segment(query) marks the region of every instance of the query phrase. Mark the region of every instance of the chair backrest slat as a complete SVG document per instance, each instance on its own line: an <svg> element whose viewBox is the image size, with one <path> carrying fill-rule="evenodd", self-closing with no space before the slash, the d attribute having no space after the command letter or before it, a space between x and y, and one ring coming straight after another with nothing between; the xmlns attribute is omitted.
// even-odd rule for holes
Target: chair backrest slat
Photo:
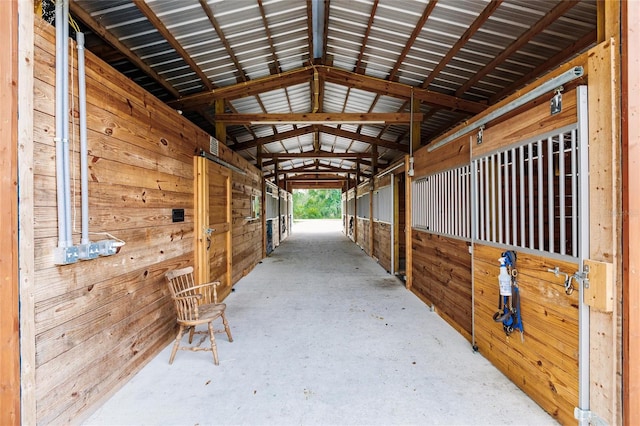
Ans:
<svg viewBox="0 0 640 426"><path fill-rule="evenodd" d="M195 298L190 298L184 299L181 297L194 296L199 294L195 286L195 282L193 274L193 266L184 268L168 272L165 274L170 292L176 308L178 320L184 321L198 320L198 309L199 301ZM179 294L180 300L175 296Z"/></svg>

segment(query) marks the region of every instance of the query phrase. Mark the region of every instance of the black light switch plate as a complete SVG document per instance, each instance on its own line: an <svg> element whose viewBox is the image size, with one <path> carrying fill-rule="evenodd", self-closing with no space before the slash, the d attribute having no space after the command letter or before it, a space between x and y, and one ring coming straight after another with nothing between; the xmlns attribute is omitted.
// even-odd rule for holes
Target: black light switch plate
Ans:
<svg viewBox="0 0 640 426"><path fill-rule="evenodd" d="M172 222L184 222L184 209L172 209Z"/></svg>

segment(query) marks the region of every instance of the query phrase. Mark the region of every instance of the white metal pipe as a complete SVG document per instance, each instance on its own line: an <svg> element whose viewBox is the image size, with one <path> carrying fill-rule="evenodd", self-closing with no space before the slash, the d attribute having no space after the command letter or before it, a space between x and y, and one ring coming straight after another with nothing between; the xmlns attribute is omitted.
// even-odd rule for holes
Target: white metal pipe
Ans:
<svg viewBox="0 0 640 426"><path fill-rule="evenodd" d="M578 241L577 237L578 229L577 225L578 221L577 186L578 179L577 160L577 130L572 130L571 135L571 176L572 174L571 183L571 197L572 203L571 212L572 220L571 218L572 226L572 256L577 257L578 253Z"/></svg>
<svg viewBox="0 0 640 426"><path fill-rule="evenodd" d="M564 138L564 134L559 134L559 153L558 157L559 165L559 214L560 222L559 220L560 238L559 242L560 248L560 254L566 254L566 223L565 204L566 206L565 197L565 157Z"/></svg>
<svg viewBox="0 0 640 426"><path fill-rule="evenodd" d="M66 233L65 237L66 245L70 247L73 245L72 238L71 219L70 174L69 132L69 70L69 27L68 23L69 9L69 5L68 0L63 0L63 18L61 23L63 32L63 83L62 104L63 136L62 134L64 171L63 172L65 197L64 208L64 215L66 223Z"/></svg>
<svg viewBox="0 0 640 426"><path fill-rule="evenodd" d="M84 38L83 32L77 32L76 36L78 56L78 85L79 107L80 162L81 168L81 244L89 244L90 240L88 235L89 223L88 179L88 157L87 134L86 90L85 69Z"/></svg>
<svg viewBox="0 0 640 426"><path fill-rule="evenodd" d="M579 144L578 157L580 181L579 188L580 212L579 210L580 244L579 256L581 269L584 270L584 260L590 256L589 225L589 171L588 134L588 119L587 86L578 86L578 138ZM584 280L580 280L579 311L579 409L587 413L590 409L590 307L584 303ZM588 425L589 421L580 420L579 424Z"/></svg>
<svg viewBox="0 0 640 426"><path fill-rule="evenodd" d="M516 175L516 166L517 152L515 148L512 148L511 153L511 158L512 162L511 167L511 198L513 207L512 208L512 235L513 245L517 246L518 242L517 211L518 211L517 206ZM524 207L523 202L520 206L521 211ZM522 180L524 176L520 176L520 180Z"/></svg>
<svg viewBox="0 0 640 426"><path fill-rule="evenodd" d="M505 105L499 108L447 137L435 143L428 145L427 152L431 152L468 133L511 111L512 111L546 93L558 88L563 85L577 78L581 77L584 73L583 67L577 66L547 81L536 88Z"/></svg>
<svg viewBox="0 0 640 426"><path fill-rule="evenodd" d="M520 146L518 150L519 152L519 165L520 171L519 175L520 179L520 213L520 246L524 248L526 245L526 238L525 215L525 185L524 150L524 146Z"/></svg>
<svg viewBox="0 0 640 426"><path fill-rule="evenodd" d="M491 210L491 222L490 220L491 237L490 241L496 242L497 219L496 216L496 185L497 187L496 178L496 164L495 157L493 154L490 158L490 183L487 188L487 193L490 194Z"/></svg>
<svg viewBox="0 0 640 426"><path fill-rule="evenodd" d="M528 186L529 226L529 235L528 248L535 249L534 236L534 211L533 188L533 169L534 165L533 156L533 144L529 142L528 147Z"/></svg>
<svg viewBox="0 0 640 426"><path fill-rule="evenodd" d="M503 193L502 188L502 154L498 153L495 157L496 157L495 165L497 177L494 184L494 192L497 192L497 216L498 238L498 243L503 244L503 216L504 216L502 208L503 203L502 196Z"/></svg>
<svg viewBox="0 0 640 426"><path fill-rule="evenodd" d="M504 172L503 189L500 191L504 193L504 241L507 245L511 244L510 225L511 206L510 191L510 172L509 155L510 151L506 151L503 153L504 159Z"/></svg>
<svg viewBox="0 0 640 426"><path fill-rule="evenodd" d="M391 275L395 275L395 219L396 221L395 215L395 211L394 204L395 196L394 191L395 189L394 184L395 178L393 175L391 178L391 194L389 202L391 209L391 224L390 228L391 238L391 245L390 249L391 259L391 265L390 269Z"/></svg>
<svg viewBox="0 0 640 426"><path fill-rule="evenodd" d="M57 201L58 229L58 247L67 247L67 242L66 237L67 233L66 229L67 223L65 215L65 199L67 194L64 189L64 178L63 137L63 83L63 75L66 71L64 70L62 58L64 50L63 46L65 41L63 37L63 10L62 1L57 1L55 7L56 37L56 77L55 114L56 122L55 139L56 161L56 179Z"/></svg>
<svg viewBox="0 0 640 426"><path fill-rule="evenodd" d="M552 253L555 252L555 248L554 244L555 238L555 214L554 191L554 164L553 141L553 137L549 137L547 141L547 152L548 154L547 165L548 207L548 241L549 246L548 251Z"/></svg>
<svg viewBox="0 0 640 426"><path fill-rule="evenodd" d="M542 140L538 140L537 145L537 160L537 178L538 182L537 186L538 194L538 250L544 251L544 211L543 207L544 197L543 172L543 145Z"/></svg>

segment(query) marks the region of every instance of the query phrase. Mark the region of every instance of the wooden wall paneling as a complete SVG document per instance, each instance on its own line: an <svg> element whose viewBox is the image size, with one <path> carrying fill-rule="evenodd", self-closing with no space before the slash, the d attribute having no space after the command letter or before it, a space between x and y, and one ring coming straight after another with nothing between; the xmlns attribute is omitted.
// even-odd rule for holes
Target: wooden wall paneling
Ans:
<svg viewBox="0 0 640 426"><path fill-rule="evenodd" d="M623 148L622 154L623 166L623 250L624 256L623 281L623 328L624 332L623 359L623 399L622 403L623 421L625 426L640 424L640 385L640 365L637 361L640 357L640 144L640 99L637 95L640 91L640 34L636 29L636 23L640 21L640 2L623 2L622 80Z"/></svg>
<svg viewBox="0 0 640 426"><path fill-rule="evenodd" d="M374 232L375 250L373 253L373 257L375 257L380 265L389 273L391 270L391 227L389 223L379 222L374 222Z"/></svg>
<svg viewBox="0 0 640 426"><path fill-rule="evenodd" d="M19 330L19 275L18 238L18 203L17 199L18 163L18 114L19 110L18 87L19 76L18 37L20 28L17 2L1 2L0 7L0 41L3 47L0 57L0 119L2 123L0 127L0 201L3 207L0 213L0 248L2 255L0 267L0 423L15 425L20 424L20 353Z"/></svg>
<svg viewBox="0 0 640 426"><path fill-rule="evenodd" d="M471 295L471 258L466 241L449 238L416 230L412 231L413 280L411 290L424 301L431 306L448 322L469 340L471 335L472 304Z"/></svg>
<svg viewBox="0 0 640 426"><path fill-rule="evenodd" d="M418 178L441 171L464 165L469 163L470 153L470 146L469 142L471 135L465 135L436 150L429 152L426 146L414 153L414 176ZM475 138L475 134L472 136Z"/></svg>
<svg viewBox="0 0 640 426"><path fill-rule="evenodd" d="M571 274L579 269L577 263L550 259L518 252L516 265L521 298L521 312L524 328L524 343L518 331L507 337L502 329L502 324L494 322L492 316L497 310L499 288L498 283L499 264L497 259L501 256L503 249L476 244L474 248L474 284L475 338L479 351L533 399L562 424L574 424L573 411L578 402L578 294L566 295L564 289L564 277L557 277L546 270L557 267Z"/></svg>
<svg viewBox="0 0 640 426"><path fill-rule="evenodd" d="M613 264L617 284L621 281L620 254L620 245L621 239L619 218L617 212L621 211L621 200L619 195L620 175L620 109L616 93L619 89L619 66L616 59L619 44L614 37L589 50L589 94L588 98L589 120L589 160L590 180L589 184L590 200L590 259ZM591 411L611 424L618 423L619 391L618 382L621 354L618 350L621 346L618 332L620 291L622 286L617 285L613 312L609 313L590 309L590 387Z"/></svg>
<svg viewBox="0 0 640 426"><path fill-rule="evenodd" d="M209 145L209 136L87 51L87 88L89 105L90 195L90 231L110 231L127 242L118 255L65 266L53 266L52 251L56 244L55 196L53 93L52 73L54 38L51 26L37 18L35 44L34 115L35 119L33 153L34 172L33 233L33 303L36 382L32 394L39 399L34 423L68 423L82 418L96 404L118 388L174 337L175 316L162 275L169 270L193 264L195 230L194 154ZM260 172L227 147L220 145L220 157L248 173L239 185L261 186ZM249 253L253 243L261 254L261 231L235 232L241 253ZM171 221L171 208L185 208L185 221L177 224ZM228 202L226 229L242 229L242 223L231 222L232 204ZM247 257L241 268L248 271L260 258L260 254ZM231 194L231 179L228 179L226 194ZM71 155L77 164L77 146ZM231 241L229 237L225 243L229 254ZM73 188L80 190L75 179Z"/></svg>

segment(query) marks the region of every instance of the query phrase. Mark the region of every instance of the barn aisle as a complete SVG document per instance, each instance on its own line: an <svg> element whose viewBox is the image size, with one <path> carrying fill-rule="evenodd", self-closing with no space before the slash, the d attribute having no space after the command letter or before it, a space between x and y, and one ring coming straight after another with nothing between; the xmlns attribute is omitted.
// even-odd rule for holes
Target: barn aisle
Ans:
<svg viewBox="0 0 640 426"><path fill-rule="evenodd" d="M293 234L247 276L240 281L226 301L234 342L230 344L223 333L217 335L220 366L214 366L210 352L178 352L173 365L167 364L171 347L167 347L85 422L89 425L247 424L256 425L338 425L443 424L447 425L556 424L554 420L479 354L473 354L469 343L340 232L340 222L294 224Z"/></svg>

